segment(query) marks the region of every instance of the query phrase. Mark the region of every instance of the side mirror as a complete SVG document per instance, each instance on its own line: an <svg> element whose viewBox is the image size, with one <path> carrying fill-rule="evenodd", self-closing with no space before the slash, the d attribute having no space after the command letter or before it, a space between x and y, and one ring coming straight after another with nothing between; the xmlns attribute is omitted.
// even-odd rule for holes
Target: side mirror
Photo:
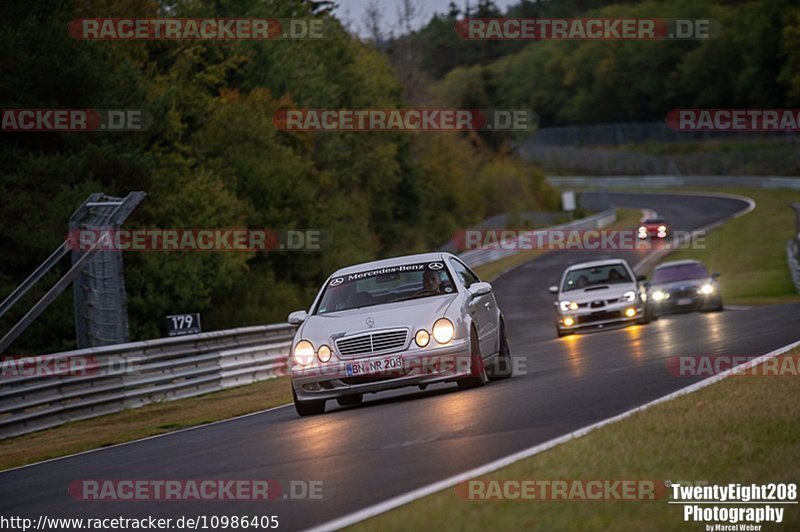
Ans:
<svg viewBox="0 0 800 532"><path fill-rule="evenodd" d="M647 276L645 275L638 275L637 274L636 279L639 282L643 282L647 280Z"/></svg>
<svg viewBox="0 0 800 532"><path fill-rule="evenodd" d="M291 324L296 325L303 323L306 319L308 315L305 310L299 310L293 312L289 314L287 321Z"/></svg>
<svg viewBox="0 0 800 532"><path fill-rule="evenodd" d="M490 293L492 290L492 285L486 282L476 282L471 285L468 289L469 293L474 297Z"/></svg>
<svg viewBox="0 0 800 532"><path fill-rule="evenodd" d="M720 272L714 272L713 274L712 272L711 278L715 280L722 275L721 274Z"/></svg>
<svg viewBox="0 0 800 532"><path fill-rule="evenodd" d="M555 285L553 285L548 288L548 291L553 294L557 294L558 292L558 287Z"/></svg>

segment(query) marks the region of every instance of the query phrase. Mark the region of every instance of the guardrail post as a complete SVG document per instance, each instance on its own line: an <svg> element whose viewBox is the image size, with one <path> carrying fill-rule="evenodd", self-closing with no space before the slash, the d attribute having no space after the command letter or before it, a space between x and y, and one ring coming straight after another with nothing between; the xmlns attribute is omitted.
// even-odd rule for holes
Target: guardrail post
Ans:
<svg viewBox="0 0 800 532"><path fill-rule="evenodd" d="M795 288L798 293L800 293L800 203L794 203L790 205L796 213L796 233L793 239L787 243L787 260Z"/></svg>

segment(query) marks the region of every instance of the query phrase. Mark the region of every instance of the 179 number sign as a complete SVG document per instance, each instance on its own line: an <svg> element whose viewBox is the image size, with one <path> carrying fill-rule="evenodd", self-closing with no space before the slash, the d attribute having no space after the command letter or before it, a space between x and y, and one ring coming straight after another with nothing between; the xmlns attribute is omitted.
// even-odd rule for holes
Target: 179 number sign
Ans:
<svg viewBox="0 0 800 532"><path fill-rule="evenodd" d="M201 332L200 313L194 313L192 314L184 314L167 316L167 328L168 336L178 336L197 333Z"/></svg>

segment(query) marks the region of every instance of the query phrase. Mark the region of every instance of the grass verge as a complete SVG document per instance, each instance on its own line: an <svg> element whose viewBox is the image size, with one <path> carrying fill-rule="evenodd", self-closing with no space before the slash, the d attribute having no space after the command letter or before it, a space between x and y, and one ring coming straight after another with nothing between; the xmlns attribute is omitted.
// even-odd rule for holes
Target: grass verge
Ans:
<svg viewBox="0 0 800 532"><path fill-rule="evenodd" d="M706 481L710 484L797 482L800 473L800 389L796 376L763 377L731 377L699 391L653 407L573 441L511 465L481 478L494 480L523 479L554 480L643 479ZM686 530L687 524L694 530L704 530L702 523L684 523L681 509L662 500L594 502L574 501L467 501L458 497L453 487L353 526L355 530L451 529L456 530L516 530L522 528L541 530ZM797 530L800 525L800 507L785 504L784 520L776 529ZM768 526L763 529L774 530L776 525Z"/></svg>
<svg viewBox="0 0 800 532"><path fill-rule="evenodd" d="M5 440L0 443L0 469L8 468L133 440L234 417L292 402L288 377L281 377L192 398L158 403L86 420L68 423L58 427Z"/></svg>
<svg viewBox="0 0 800 532"><path fill-rule="evenodd" d="M800 301L792 282L786 259L786 243L795 235L795 213L788 205L792 202L800 202L800 192L787 190L729 189L725 191L750 197L756 201L756 208L751 212L727 223L722 227L707 234L705 249L691 249L675 251L664 260L697 259L703 261L710 270L722 272L720 280L723 298L726 303L748 305L783 303Z"/></svg>

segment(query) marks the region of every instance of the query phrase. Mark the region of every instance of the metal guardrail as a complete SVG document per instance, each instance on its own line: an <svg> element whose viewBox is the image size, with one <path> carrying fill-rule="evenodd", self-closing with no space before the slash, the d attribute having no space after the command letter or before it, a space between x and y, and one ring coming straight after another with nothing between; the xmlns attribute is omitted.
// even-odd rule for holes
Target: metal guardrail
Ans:
<svg viewBox="0 0 800 532"><path fill-rule="evenodd" d="M527 231L518 237L505 240L499 248L468 250L458 255L470 267L480 266L520 252L516 243L520 237L533 238L539 234L545 234L549 231L567 229L581 230L588 229L601 229L616 221L616 210L611 208L589 217L542 229Z"/></svg>
<svg viewBox="0 0 800 532"><path fill-rule="evenodd" d="M795 288L798 294L800 294L800 239L793 240L790 240L787 245L787 260Z"/></svg>
<svg viewBox="0 0 800 532"><path fill-rule="evenodd" d="M790 240L787 244L787 260L788 264L796 291L800 294L800 203L793 203L791 206L795 212L796 218L796 234L794 239Z"/></svg>
<svg viewBox="0 0 800 532"><path fill-rule="evenodd" d="M8 378L9 371L5 371L0 383L0 439L6 438L60 425L67 422L85 419L157 402L190 397L275 377L285 371L290 346L296 327L288 323L234 329L80 350L42 357L20 358L14 362L16 368L34 368L23 375ZM51 371L37 371L44 360L53 368L58 363L84 369L54 376Z"/></svg>
<svg viewBox="0 0 800 532"><path fill-rule="evenodd" d="M800 190L800 178L775 176L685 176L663 175L643 175L638 176L550 176L546 178L547 182L557 187L589 187L593 186L612 187L646 188L697 187L724 188L738 187L746 188L781 189Z"/></svg>

